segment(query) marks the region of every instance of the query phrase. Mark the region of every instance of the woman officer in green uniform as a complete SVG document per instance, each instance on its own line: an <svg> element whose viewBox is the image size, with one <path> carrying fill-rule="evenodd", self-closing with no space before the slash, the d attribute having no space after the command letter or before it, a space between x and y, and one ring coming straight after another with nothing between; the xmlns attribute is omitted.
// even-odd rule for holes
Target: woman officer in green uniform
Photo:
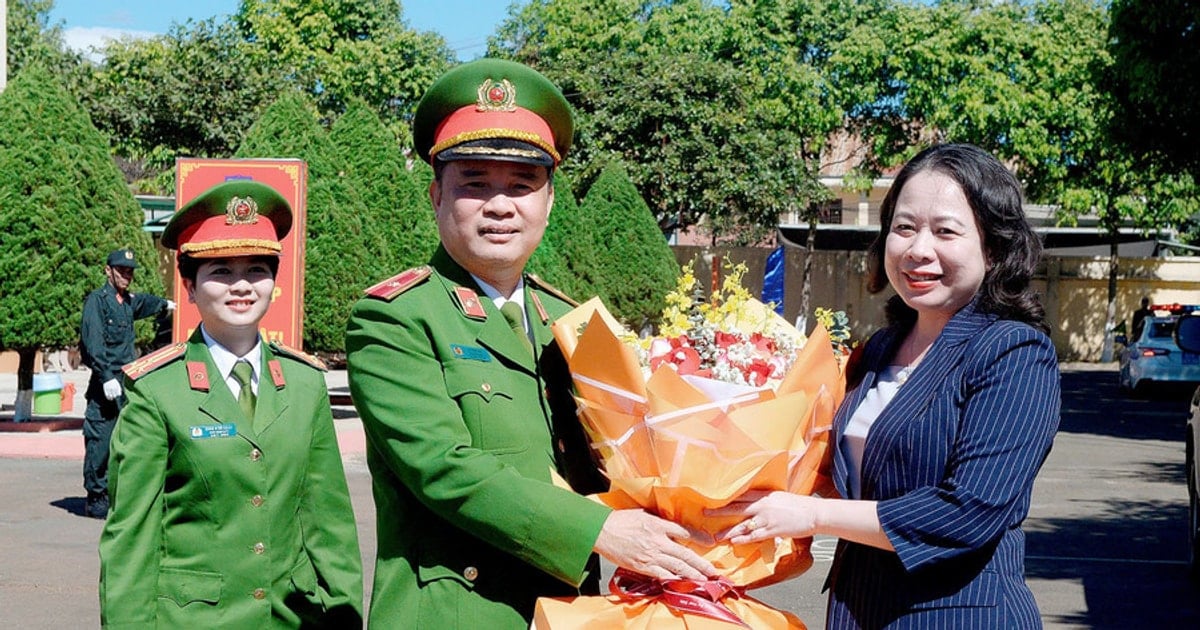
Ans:
<svg viewBox="0 0 1200 630"><path fill-rule="evenodd" d="M259 325L271 301L283 238L292 224L289 204L269 186L248 180L217 184L183 207L163 231L163 245L176 250L182 284L201 315L201 324L188 341L170 346L124 367L128 400L113 432L110 465L111 514L101 535L101 622L106 628L169 627L271 628L362 627L362 571L356 529L321 366L317 359L260 338Z"/></svg>

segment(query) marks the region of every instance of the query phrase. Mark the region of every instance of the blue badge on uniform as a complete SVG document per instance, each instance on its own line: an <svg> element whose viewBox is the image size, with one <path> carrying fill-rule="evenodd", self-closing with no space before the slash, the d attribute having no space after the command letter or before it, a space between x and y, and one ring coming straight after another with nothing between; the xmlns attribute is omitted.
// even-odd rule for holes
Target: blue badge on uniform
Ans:
<svg viewBox="0 0 1200 630"><path fill-rule="evenodd" d="M204 425L193 425L189 427L190 436L194 439L221 438L233 437L237 435L236 425L231 423L224 424Z"/></svg>
<svg viewBox="0 0 1200 630"><path fill-rule="evenodd" d="M486 349L479 347L465 346L458 344L451 344L451 349L455 356L459 358L479 361L484 362L488 362L492 361L492 357Z"/></svg>

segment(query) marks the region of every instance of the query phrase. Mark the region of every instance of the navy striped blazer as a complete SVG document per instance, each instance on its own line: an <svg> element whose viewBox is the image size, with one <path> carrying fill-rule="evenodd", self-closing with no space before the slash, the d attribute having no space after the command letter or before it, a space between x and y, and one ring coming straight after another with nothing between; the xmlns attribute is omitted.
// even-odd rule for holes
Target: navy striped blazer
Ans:
<svg viewBox="0 0 1200 630"><path fill-rule="evenodd" d="M1048 337L1030 326L976 311L973 302L955 314L908 380L878 416L867 437L861 472L862 499L878 501L878 517L895 553L841 540L827 585L831 588L827 618L829 628L1041 628L1037 606L1024 580L1024 535L1020 527L1029 509L1034 478L1050 450L1060 417L1060 381L1055 351ZM834 440L840 440L849 419L903 340L907 329L893 327L877 332L867 343L857 371L862 381L848 394L835 419ZM848 463L839 447L834 453L834 479L841 496L846 496Z"/></svg>

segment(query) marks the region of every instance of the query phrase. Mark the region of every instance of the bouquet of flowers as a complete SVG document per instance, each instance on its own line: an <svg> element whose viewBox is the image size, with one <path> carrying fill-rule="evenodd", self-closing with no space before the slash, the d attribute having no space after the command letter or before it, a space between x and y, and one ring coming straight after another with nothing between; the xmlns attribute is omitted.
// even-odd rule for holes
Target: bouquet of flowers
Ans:
<svg viewBox="0 0 1200 630"><path fill-rule="evenodd" d="M686 268L664 311L658 337L640 339L624 330L595 298L555 322L555 335L570 365L582 422L612 487L597 498L616 509L639 507L712 537L736 523L730 518L705 517L704 509L722 507L749 490L785 490L804 494L829 493L829 435L833 414L844 393L844 380L829 333L820 325L808 339L740 286L745 266L737 266L708 301L697 295L694 275ZM705 584L682 582L657 583L621 572L614 576L608 597L539 600L534 628L586 627L671 628L727 627L731 623L762 628L804 628L799 619L746 597L743 589L774 583L811 567L810 540L774 539L744 546L722 542L694 549L720 569L725 578Z"/></svg>

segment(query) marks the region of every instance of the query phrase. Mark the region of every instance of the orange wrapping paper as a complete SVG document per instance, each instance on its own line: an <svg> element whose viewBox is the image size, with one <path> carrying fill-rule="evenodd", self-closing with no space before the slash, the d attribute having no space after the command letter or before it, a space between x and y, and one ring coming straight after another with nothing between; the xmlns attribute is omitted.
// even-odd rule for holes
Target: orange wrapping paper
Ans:
<svg viewBox="0 0 1200 630"><path fill-rule="evenodd" d="M775 390L744 388L712 397L668 367L661 367L646 379L633 350L618 339L619 326L595 297L556 322L553 333L567 357L576 388L581 420L611 483L610 491L597 498L616 509L637 506L712 537L737 522L734 517L716 518L704 516L704 509L724 506L749 490L787 490L795 493L831 495L829 437L834 412L845 394L844 378L825 330L819 325L799 352L796 361ZM534 628L731 628L729 623L674 613L661 603L624 603L614 598L592 597L566 602L540 599ZM769 584L804 572L811 566L810 539L777 539L736 546L726 542L692 547L737 585L751 587ZM750 599L721 599L753 628L804 628L798 619Z"/></svg>
<svg viewBox="0 0 1200 630"><path fill-rule="evenodd" d="M694 615L681 615L670 610L666 605L648 600L626 605L613 597L594 596L570 599L540 598L537 602L532 630L611 630L615 628L630 630L728 630L738 627L725 622ZM754 630L807 630L802 621L790 613L772 608L752 598L726 598L721 602Z"/></svg>

